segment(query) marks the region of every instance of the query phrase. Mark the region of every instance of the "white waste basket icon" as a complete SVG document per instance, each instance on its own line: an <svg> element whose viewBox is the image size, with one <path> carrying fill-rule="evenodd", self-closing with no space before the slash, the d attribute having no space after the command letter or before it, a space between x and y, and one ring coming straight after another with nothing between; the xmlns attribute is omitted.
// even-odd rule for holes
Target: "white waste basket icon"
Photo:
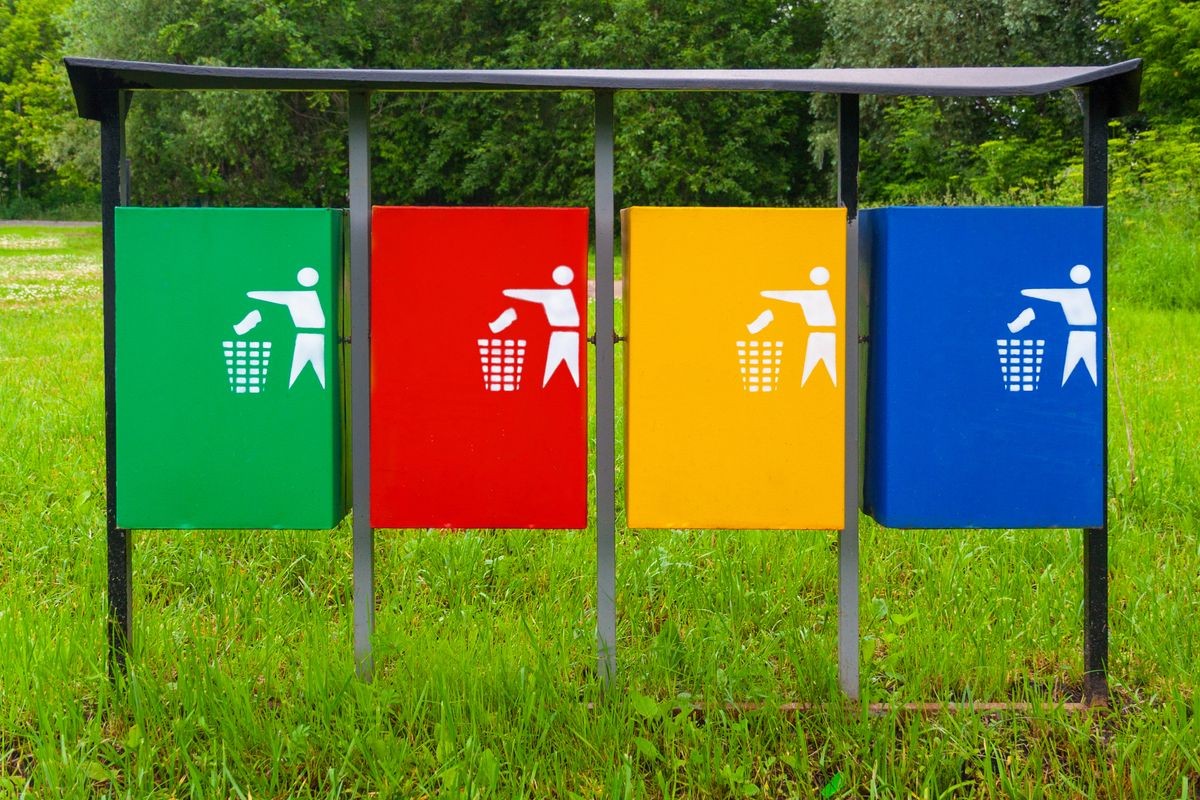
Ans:
<svg viewBox="0 0 1200 800"><path fill-rule="evenodd" d="M272 343L268 341L225 340L221 342L230 390L236 394L259 394L264 390L271 353Z"/></svg>
<svg viewBox="0 0 1200 800"><path fill-rule="evenodd" d="M740 340L736 342L739 367L744 391L756 393L767 393L777 390L781 373L783 342L774 340Z"/></svg>
<svg viewBox="0 0 1200 800"><path fill-rule="evenodd" d="M1030 339L1003 338L995 340L1005 389L1012 392L1030 392L1038 389L1042 368L1045 345L1045 339Z"/></svg>
<svg viewBox="0 0 1200 800"><path fill-rule="evenodd" d="M527 339L518 339L481 338L477 340L485 389L494 392L511 392L520 388L526 349Z"/></svg>

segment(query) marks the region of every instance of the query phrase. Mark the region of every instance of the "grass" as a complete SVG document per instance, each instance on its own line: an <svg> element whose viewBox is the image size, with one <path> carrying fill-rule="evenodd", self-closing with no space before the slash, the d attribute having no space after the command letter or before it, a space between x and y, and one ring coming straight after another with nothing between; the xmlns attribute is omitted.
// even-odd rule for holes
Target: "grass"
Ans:
<svg viewBox="0 0 1200 800"><path fill-rule="evenodd" d="M1110 245L1117 256L1110 275L1112 293L1128 301L1144 307L1200 310L1200 271L1195 267L1200 261L1200 219L1185 203L1144 200L1140 203L1124 202L1113 213L1110 228Z"/></svg>
<svg viewBox="0 0 1200 800"><path fill-rule="evenodd" d="M1115 711L1070 715L1053 704L1078 697L1081 668L1081 539L1076 531L889 531L862 520L862 613L864 700L1032 700L1031 712L868 716L841 703L836 684L836 538L826 533L636 531L618 535L619 683L603 698L594 679L594 544L592 532L382 531L377 534L377 679L371 686L355 680L351 658L351 556L348 524L330 532L140 532L135 535L135 637L130 674L116 687L106 678L102 372L98 229L0 228L0 662L0 796L89 797L868 797L1193 797L1200 793L1200 625L1194 612L1199 571L1200 313L1192 306L1146 299L1115 275L1180 272L1189 242L1160 242L1171 227L1113 216L1113 352L1125 417L1112 393L1111 666ZM766 709L735 716L723 710L725 700L760 701ZM790 716L774 709L785 700L812 703L815 709ZM703 719L670 711L691 701L707 704ZM1136 480L1130 480L1129 427Z"/></svg>

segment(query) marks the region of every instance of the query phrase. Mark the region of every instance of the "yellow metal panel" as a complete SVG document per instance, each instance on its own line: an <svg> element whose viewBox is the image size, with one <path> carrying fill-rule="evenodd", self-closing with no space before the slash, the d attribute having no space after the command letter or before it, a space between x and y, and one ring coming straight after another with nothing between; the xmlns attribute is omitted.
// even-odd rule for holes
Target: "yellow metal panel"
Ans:
<svg viewBox="0 0 1200 800"><path fill-rule="evenodd" d="M626 427L627 524L633 528L841 529L844 519L845 209L634 208L622 211L627 326Z"/></svg>

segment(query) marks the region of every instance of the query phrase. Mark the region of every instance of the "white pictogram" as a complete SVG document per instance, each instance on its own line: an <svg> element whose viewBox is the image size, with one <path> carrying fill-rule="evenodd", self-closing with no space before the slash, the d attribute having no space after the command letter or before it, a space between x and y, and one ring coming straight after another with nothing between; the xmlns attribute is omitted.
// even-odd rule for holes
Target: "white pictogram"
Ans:
<svg viewBox="0 0 1200 800"><path fill-rule="evenodd" d="M508 289L501 292L505 297L541 305L551 329L542 386L546 386L561 364L565 365L577 388L580 382L579 362L580 316L572 291L568 288L574 277L574 271L563 264L552 271L552 280L559 288L527 289ZM509 307L488 325L493 335L501 333L517 319L517 309ZM492 340L488 341L489 358L494 357L497 341L520 343L521 356L511 357L523 359L526 340ZM484 339L479 339L481 359L484 355ZM524 360L516 364L500 364L504 366L520 367ZM517 345L501 344L505 351ZM486 387L494 391L498 390L485 380ZM512 384L518 387L520 382L518 377ZM501 353L502 358L510 357L505 353Z"/></svg>
<svg viewBox="0 0 1200 800"><path fill-rule="evenodd" d="M310 365L322 388L326 386L325 373L325 329L326 319L322 309L318 292L311 288L319 282L319 272L310 266L298 270L296 280L305 290L261 291L247 291L247 298L287 307L297 331L289 381L289 389L293 386L305 367ZM254 308L234 328L236 334L243 336L258 325L263 319L260 310ZM261 342L268 354L270 342ZM265 376L265 361L262 365ZM230 343L225 343L227 350Z"/></svg>
<svg viewBox="0 0 1200 800"><path fill-rule="evenodd" d="M477 340L479 351L485 388L490 391L515 391L520 388L523 371L527 341L523 339L488 339L482 338Z"/></svg>
<svg viewBox="0 0 1200 800"><path fill-rule="evenodd" d="M224 358L230 390L236 394L259 394L264 390L266 381L272 345L269 341L224 340L222 344ZM244 331L238 331L235 325L235 329L240 335Z"/></svg>
<svg viewBox="0 0 1200 800"><path fill-rule="evenodd" d="M829 292L823 288L798 290L762 291L761 297L800 306L810 331L807 340L801 386L805 386L817 366L823 364L834 386L837 386L836 367L836 315ZM749 391L760 391L746 381L748 364L742 364L743 359L750 359L742 351L750 352L749 348L758 343L738 341L739 366L743 368L743 387ZM782 342L765 342L760 349L759 360L764 349L773 344L772 361L774 385L777 389ZM746 327L751 334L758 334L774 320L774 313L768 308ZM821 265L810 270L809 277L814 286L824 287L830 279L830 271ZM763 387L761 391L771 391L761 379L756 385Z"/></svg>
<svg viewBox="0 0 1200 800"><path fill-rule="evenodd" d="M740 340L736 342L743 389L749 392L759 392L768 393L774 391L778 388L782 362L783 341Z"/></svg>
<svg viewBox="0 0 1200 800"><path fill-rule="evenodd" d="M1010 392L1035 391L1039 385L1044 353L1045 339L1006 339L996 339L997 350L1005 388Z"/></svg>
<svg viewBox="0 0 1200 800"><path fill-rule="evenodd" d="M1054 303L1061 307L1069 329L1061 385L1065 385L1079 363L1083 363L1094 385L1098 385L1097 356L1097 312L1089 289L1084 285L1090 280L1091 272L1087 265L1079 264L1071 268L1069 275L1076 287L1023 289L1020 293L1024 296ZM1014 334L1023 330L1037 318L1032 307L1023 310L1008 326L1010 333ZM1013 390L1006 374L1006 387Z"/></svg>

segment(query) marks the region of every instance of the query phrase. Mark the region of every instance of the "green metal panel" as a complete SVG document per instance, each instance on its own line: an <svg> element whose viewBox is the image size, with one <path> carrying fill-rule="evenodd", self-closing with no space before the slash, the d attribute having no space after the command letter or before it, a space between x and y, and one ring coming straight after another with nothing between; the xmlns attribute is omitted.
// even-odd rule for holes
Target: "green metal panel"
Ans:
<svg viewBox="0 0 1200 800"><path fill-rule="evenodd" d="M344 516L343 387L341 344L343 256L342 211L319 209L160 209L116 208L116 307L117 523L121 528L331 528Z"/></svg>

